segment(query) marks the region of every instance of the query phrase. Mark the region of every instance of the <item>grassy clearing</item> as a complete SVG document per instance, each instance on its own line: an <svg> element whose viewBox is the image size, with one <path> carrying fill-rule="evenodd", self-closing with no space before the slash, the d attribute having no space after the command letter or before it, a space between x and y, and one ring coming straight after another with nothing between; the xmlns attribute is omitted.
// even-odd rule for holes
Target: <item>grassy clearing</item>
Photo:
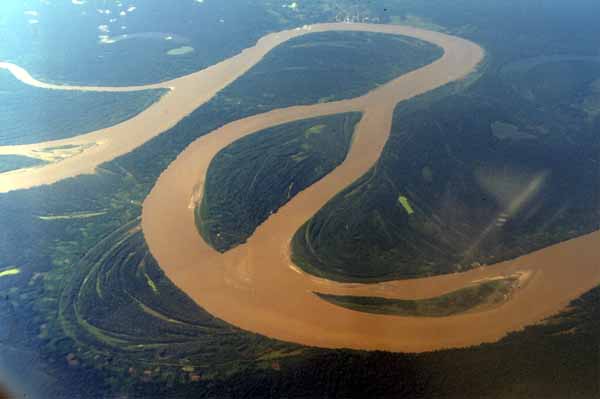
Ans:
<svg viewBox="0 0 600 399"><path fill-rule="evenodd" d="M307 140L311 136L315 134L319 134L325 129L327 125L323 124L320 124L313 126L306 130L305 133L305 137Z"/></svg>
<svg viewBox="0 0 600 399"><path fill-rule="evenodd" d="M58 215L52 215L38 216L38 219L47 221L56 220L60 220L83 219L92 218L104 215L108 213L108 211L99 211L97 212L79 212L70 214Z"/></svg>
<svg viewBox="0 0 600 399"><path fill-rule="evenodd" d="M408 214L411 215L414 213L414 210L411 205L409 199L405 196L401 195L398 197L398 201L403 207Z"/></svg>
<svg viewBox="0 0 600 399"><path fill-rule="evenodd" d="M8 276L13 276L17 275L21 273L21 270L18 268L9 268L11 269L0 270L0 278Z"/></svg>
<svg viewBox="0 0 600 399"><path fill-rule="evenodd" d="M152 290L155 294L158 294L159 292L155 282L152 280L148 274L144 272L144 276L146 279L148 285Z"/></svg>
<svg viewBox="0 0 600 399"><path fill-rule="evenodd" d="M275 350L269 351L263 355L258 358L258 360L266 361L275 360L292 356L297 356L302 354L306 349L301 348L294 350Z"/></svg>
<svg viewBox="0 0 600 399"><path fill-rule="evenodd" d="M189 46L182 46L184 47L175 48L168 51L167 50L167 55L174 56L176 56L188 54L194 52L194 48Z"/></svg>

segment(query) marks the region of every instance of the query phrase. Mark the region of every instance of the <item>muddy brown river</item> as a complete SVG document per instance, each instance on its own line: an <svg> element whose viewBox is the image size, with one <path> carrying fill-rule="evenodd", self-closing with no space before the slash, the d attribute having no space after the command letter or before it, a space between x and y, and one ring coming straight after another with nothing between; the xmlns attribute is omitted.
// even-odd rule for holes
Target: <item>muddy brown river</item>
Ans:
<svg viewBox="0 0 600 399"><path fill-rule="evenodd" d="M198 139L188 146L160 176L143 205L142 226L150 250L170 280L210 313L241 328L275 338L319 347L369 349L418 352L496 341L509 332L540 321L564 308L569 302L600 283L600 268L596 249L600 243L598 232L556 245L514 260L461 273L419 279L370 284L346 284L315 277L301 271L291 263L289 253L290 240L295 231L331 198L366 172L378 159L390 133L393 110L397 103L463 78L475 70L484 56L484 51L472 42L442 33L395 25L343 24L318 24L309 28L269 34L239 55L198 73L146 88L167 87L172 89L157 104L135 117L117 126L60 142L93 143L90 149L49 166L0 175L0 192L44 184L83 173L91 173L98 164L130 151L171 126L247 70L278 44L305 33L338 30L365 31L404 35L427 41L444 48L444 55L432 63L395 79L360 97L342 101L281 109L235 121ZM357 126L352 147L345 161L327 176L300 193L262 224L246 243L222 255L207 245L196 230L193 210L203 196L203 184L210 161L221 149L244 136L272 126L301 119L350 111L363 112L363 117ZM409 299L431 298L456 290L480 280L518 274L525 277L520 288L503 304L486 310L445 317L405 317L362 313L339 307L319 299L313 292ZM14 146L0 150L24 154L32 149L27 146ZM118 135L120 125L126 125L129 136ZM35 148L48 147L48 143L39 143Z"/></svg>

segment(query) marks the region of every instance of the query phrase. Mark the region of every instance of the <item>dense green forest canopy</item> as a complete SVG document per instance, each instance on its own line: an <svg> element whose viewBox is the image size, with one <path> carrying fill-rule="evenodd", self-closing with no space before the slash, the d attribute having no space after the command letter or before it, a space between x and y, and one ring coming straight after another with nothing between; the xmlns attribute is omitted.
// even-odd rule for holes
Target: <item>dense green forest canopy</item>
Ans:
<svg viewBox="0 0 600 399"><path fill-rule="evenodd" d="M252 93L252 100L258 104L258 110L264 110L302 104L312 104L357 97L405 73L430 63L441 56L443 52L441 48L417 39L400 36L366 32L337 32L336 31L304 35L286 42L271 51L254 67L221 93L231 102L248 102L247 96Z"/></svg>
<svg viewBox="0 0 600 399"><path fill-rule="evenodd" d="M0 351L22 375L34 375L46 397L92 397L128 395L134 397L281 397L532 398L588 398L598 397L600 294L598 287L572 303L565 312L493 344L416 355L315 349L279 342L233 328L213 318L169 284L152 258L140 233L125 234L118 228L135 226L141 203L161 172L191 141L223 124L257 112L259 106L250 102L237 106L220 95L170 130L133 152L103 166L97 174L66 180L54 185L0 195L0 270L19 268L21 273L0 278ZM407 21L465 36L486 47L487 63L475 83L452 86L398 107L392 136L377 169L368 174L374 181L354 210L357 226L365 226L376 212L385 216L385 226L398 223L399 228L365 259L375 260L395 245L403 245L407 233L424 233L407 220L426 217L447 191L445 170L459 189L451 198L458 212L471 204L482 212L470 212L470 230L488 221L498 202L468 171L485 161L486 170L502 169L505 158L523 170L550 169L538 209L507 220L502 229L513 234L492 235L481 250L501 257L598 228L597 163L590 162L599 152L593 62L575 57L598 57L598 1L446 0L303 1L297 12L273 1L205 1L203 5L225 13L191 14L192 1L179 8L154 0L129 15L128 32L170 32L189 38L195 51L179 58L164 55L173 45L148 37L104 45L98 41L98 25L104 24L106 15L91 11L87 16L67 1L48 6L34 0L10 0L0 5L0 35L3 39L0 58L21 64L38 76L66 82L132 84L178 76L227 57L248 46L267 32L309 23L335 20L338 14L354 15L356 10L380 22ZM24 12L34 8L40 13L39 24L30 24ZM156 332L179 344L167 351ZM411 216L398 198L399 190L415 211ZM238 11L243 23L227 25ZM550 62L530 62L540 57L552 57ZM141 343L140 327L148 339ZM374 226L371 231L380 234L382 227ZM79 291L91 294L80 300ZM110 314L117 305L124 310Z"/></svg>

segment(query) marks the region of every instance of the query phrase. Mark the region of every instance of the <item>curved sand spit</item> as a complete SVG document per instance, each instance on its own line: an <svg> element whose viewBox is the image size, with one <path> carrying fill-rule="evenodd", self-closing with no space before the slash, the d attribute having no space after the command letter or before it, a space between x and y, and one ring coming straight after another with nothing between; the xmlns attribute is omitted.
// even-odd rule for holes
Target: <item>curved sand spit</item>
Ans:
<svg viewBox="0 0 600 399"><path fill-rule="evenodd" d="M600 232L584 236L511 261L458 274L366 285L337 283L305 274L292 265L289 259L289 243L293 233L334 195L367 171L378 158L389 135L393 111L396 103L466 76L483 58L483 49L468 41L440 33L402 26L351 24L312 25L310 32L337 30L371 31L411 36L442 46L445 51L443 57L429 65L398 78L361 97L350 100L277 110L236 121L196 140L165 170L143 205L142 226L150 249L169 278L180 288L212 314L242 328L276 338L315 346L404 351L421 351L478 344L497 340L507 333L556 313L569 302L600 283L600 268L593 249L600 243ZM219 150L243 136L271 126L300 119L349 111L362 111L364 116L357 127L355 140L346 160L329 175L302 192L259 227L247 243L223 254L214 251L200 237L194 224L194 206L202 198L202 186L210 161ZM159 133L211 97L257 62L273 47L308 30L293 30L265 36L252 48L209 69L162 84L137 88L175 87L156 105L121 125L127 124L128 138L118 135L119 125L62 142L100 143L82 154L50 166L56 166L44 173L22 172L20 179L7 180L0 174L0 192L57 181L62 178L90 172L100 163L127 152ZM334 306L316 297L314 291L337 294L370 295L399 298L426 298L443 294L482 279L517 274L528 276L522 287L503 305L484 311L440 318L403 317L365 314ZM81 165L72 170L64 163L76 158Z"/></svg>

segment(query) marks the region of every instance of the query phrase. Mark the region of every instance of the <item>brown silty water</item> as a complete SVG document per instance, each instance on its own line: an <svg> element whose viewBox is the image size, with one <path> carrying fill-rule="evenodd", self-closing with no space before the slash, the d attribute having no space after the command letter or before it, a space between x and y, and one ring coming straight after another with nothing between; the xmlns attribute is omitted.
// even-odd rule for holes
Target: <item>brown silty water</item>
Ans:
<svg viewBox="0 0 600 399"><path fill-rule="evenodd" d="M444 55L433 63L395 79L363 96L350 100L281 109L236 121L194 141L162 174L144 204L142 226L149 248L169 278L200 305L216 316L245 329L276 338L316 346L417 352L450 347L460 347L498 340L507 333L539 321L563 309L568 302L600 283L600 269L595 252L600 240L598 232L550 247L513 260L463 273L419 279L370 284L343 284L307 275L291 264L289 253L290 240L295 231L337 193L364 174L378 159L390 133L393 110L397 103L463 78L475 69L484 56L483 50L473 42L441 33L397 25L321 24L264 36L255 46L231 58L204 70L174 80L147 86L109 88L51 85L34 80L23 70L11 64L0 64L26 83L49 89L125 91L166 87L170 91L159 101L135 117L112 127L68 139L29 145L0 147L0 154L33 155L50 147L73 145L83 149L47 166L0 174L0 193L49 183L86 173L93 173L98 165L131 151L171 127L257 63L274 47L290 39L307 33L337 30L377 32L410 36L436 44L444 49ZM364 115L357 127L353 144L346 160L326 177L300 193L262 224L245 244L222 255L203 242L195 227L194 208L203 195L203 184L210 161L223 148L241 137L272 126L301 119L358 110ZM484 311L445 317L402 317L361 313L333 305L318 298L312 292L411 299L434 297L456 290L480 280L518 274L524 277L522 286L502 305Z"/></svg>

